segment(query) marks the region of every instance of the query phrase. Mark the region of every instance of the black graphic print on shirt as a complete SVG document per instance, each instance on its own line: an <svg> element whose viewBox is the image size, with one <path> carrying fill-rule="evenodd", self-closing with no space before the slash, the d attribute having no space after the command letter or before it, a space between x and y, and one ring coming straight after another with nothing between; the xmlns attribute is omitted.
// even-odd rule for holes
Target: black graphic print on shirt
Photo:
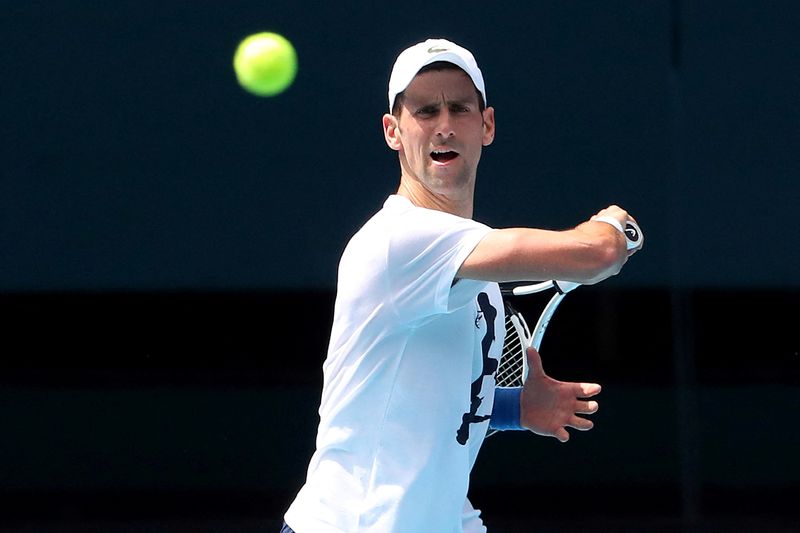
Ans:
<svg viewBox="0 0 800 533"><path fill-rule="evenodd" d="M483 315L486 326L486 332L481 342L482 360L482 369L481 373L471 386L471 396L470 411L462 415L462 423L456 434L456 439L459 444L465 445L469 438L470 424L482 422L489 419L491 415L480 415L476 414L483 400L480 394L482 388L484 377L493 375L497 369L498 361L489 355L490 349L495 339L495 323L498 313L496 308L491 303L487 294L482 292L478 296L479 316Z"/></svg>

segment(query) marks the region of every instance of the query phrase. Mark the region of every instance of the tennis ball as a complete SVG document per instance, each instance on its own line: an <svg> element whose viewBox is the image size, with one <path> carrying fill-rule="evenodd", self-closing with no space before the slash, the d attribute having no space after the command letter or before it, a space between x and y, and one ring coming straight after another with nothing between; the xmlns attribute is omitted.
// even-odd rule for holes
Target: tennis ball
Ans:
<svg viewBox="0 0 800 533"><path fill-rule="evenodd" d="M295 78L297 71L297 57L296 52L291 42L281 35L271 32L259 32L251 35L243 39L239 44L234 54L233 65L238 82L244 89L257 96L272 96L282 93L291 85Z"/></svg>

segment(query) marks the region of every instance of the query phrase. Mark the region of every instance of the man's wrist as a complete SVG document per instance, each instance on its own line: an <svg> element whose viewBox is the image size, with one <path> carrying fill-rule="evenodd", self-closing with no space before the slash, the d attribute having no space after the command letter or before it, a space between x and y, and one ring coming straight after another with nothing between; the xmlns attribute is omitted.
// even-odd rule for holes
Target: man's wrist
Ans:
<svg viewBox="0 0 800 533"><path fill-rule="evenodd" d="M495 390L493 407L489 425L490 429L503 431L508 430L521 430L525 429L521 425L521 407L520 400L522 391L522 387L496 387Z"/></svg>
<svg viewBox="0 0 800 533"><path fill-rule="evenodd" d="M592 217L591 221L595 221L607 223L615 228L624 235L625 233L623 226L616 218L606 215L596 216Z"/></svg>

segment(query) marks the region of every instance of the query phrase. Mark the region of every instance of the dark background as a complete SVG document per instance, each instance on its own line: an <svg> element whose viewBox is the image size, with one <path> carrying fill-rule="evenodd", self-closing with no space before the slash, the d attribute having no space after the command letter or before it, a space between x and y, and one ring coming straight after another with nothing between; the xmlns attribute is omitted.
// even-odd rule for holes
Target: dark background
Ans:
<svg viewBox="0 0 800 533"><path fill-rule="evenodd" d="M618 277L572 293L559 310L541 350L549 373L559 379L599 381L604 387L595 429L564 444L527 434L496 435L487 441L474 473L472 498L494 532L596 527L605 530L790 530L800 524L796 503L800 490L797 384L800 373L797 282L800 118L800 7L793 1L730 0L363 3L76 1L6 3L0 13L0 151L0 317L4 339L0 347L0 523L13 531L271 531L303 479L314 438L321 373L333 303L338 256L348 237L398 185L397 155L385 146L380 127L391 63L402 48L428 37L447 37L471 49L481 66L497 119L497 141L485 150L479 173L475 218L494 226L569 227L614 202L638 218L647 244ZM256 98L236 85L231 62L238 41L256 31L279 31L294 43L300 60L297 80L287 92L275 98ZM518 304L534 318L542 302L532 297Z"/></svg>

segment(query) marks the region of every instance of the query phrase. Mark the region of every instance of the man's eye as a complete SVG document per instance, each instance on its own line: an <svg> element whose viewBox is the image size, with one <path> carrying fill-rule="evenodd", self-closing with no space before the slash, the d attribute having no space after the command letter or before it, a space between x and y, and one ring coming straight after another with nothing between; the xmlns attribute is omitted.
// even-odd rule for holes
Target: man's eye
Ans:
<svg viewBox="0 0 800 533"><path fill-rule="evenodd" d="M431 115L437 112L437 109L434 107L424 107L417 110L417 114L420 115Z"/></svg>

